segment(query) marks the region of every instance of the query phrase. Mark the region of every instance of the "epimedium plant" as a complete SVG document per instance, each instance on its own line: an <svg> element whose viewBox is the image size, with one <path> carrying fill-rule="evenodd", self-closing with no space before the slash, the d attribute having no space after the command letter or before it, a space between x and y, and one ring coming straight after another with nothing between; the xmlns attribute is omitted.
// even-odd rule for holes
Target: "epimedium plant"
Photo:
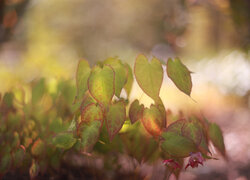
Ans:
<svg viewBox="0 0 250 180"><path fill-rule="evenodd" d="M25 160L31 178L37 177L38 173L48 170L50 166L55 169L59 167L65 153L72 150L88 156L95 153L113 158L114 154L109 156L109 152L126 154L141 163L150 163L162 159L167 171L178 178L183 167L196 167L208 159L214 159L209 149L209 142L213 144L222 155L226 158L225 148L221 129L217 124L209 122L205 117L189 116L174 116L169 109L165 109L164 105L159 95L162 84L164 72L171 79L179 90L190 97L192 88L191 73L185 65L177 58L168 60L166 65L154 57L150 61L143 55L138 55L135 61L133 71L130 66L117 58L109 58L91 68L86 60L79 61L76 76L76 88L68 82L58 83L58 89L61 93L50 94L46 90L45 80L41 79L32 87L32 97L29 103L23 103L15 108L13 101L14 97L13 93L6 93L1 101L1 134L2 147L8 147L0 150L0 174L4 174L10 170L24 165L14 163ZM154 102L150 107L145 107L137 98L132 102L128 101L134 78L140 87ZM41 99L50 101L51 106L42 108ZM121 94L123 88L127 95L126 99ZM184 165L184 158L189 158L188 164ZM24 128L17 127L21 121ZM126 129L121 131L125 125ZM171 118L172 123L168 123Z"/></svg>

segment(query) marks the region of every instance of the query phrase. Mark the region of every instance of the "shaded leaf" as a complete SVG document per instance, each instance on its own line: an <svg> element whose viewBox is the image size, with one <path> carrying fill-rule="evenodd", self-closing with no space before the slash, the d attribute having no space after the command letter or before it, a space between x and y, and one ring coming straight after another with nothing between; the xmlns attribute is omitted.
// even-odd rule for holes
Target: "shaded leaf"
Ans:
<svg viewBox="0 0 250 180"><path fill-rule="evenodd" d="M88 80L88 88L90 93L98 102L106 107L111 101L112 98L114 94L114 83L115 75L113 69L109 66L108 65L104 65L102 68L98 66L95 66L92 70Z"/></svg>
<svg viewBox="0 0 250 180"><path fill-rule="evenodd" d="M93 147L97 141L99 137L100 131L102 126L102 122L100 121L91 121L90 123L86 124L82 123L78 128L78 134L80 135L81 141L81 147L82 151L87 151L85 152L91 151Z"/></svg>
<svg viewBox="0 0 250 180"><path fill-rule="evenodd" d="M186 122L185 120L178 120L172 123L167 127L167 131L170 132L176 133L180 135L182 135L182 128Z"/></svg>
<svg viewBox="0 0 250 180"><path fill-rule="evenodd" d="M11 92L7 92L9 93L5 93L3 97L3 101L7 106L8 107L10 108L13 104L14 96L15 95Z"/></svg>
<svg viewBox="0 0 250 180"><path fill-rule="evenodd" d="M143 114L142 121L143 125L147 131L148 132L153 136L157 136L161 134L162 131L165 126L165 122L164 118L161 113L161 112L157 107L157 106L152 104L150 107L150 110L149 108L145 108L143 112Z"/></svg>
<svg viewBox="0 0 250 180"><path fill-rule="evenodd" d="M35 179L36 175L37 176L39 172L39 167L38 163L34 160L32 160L32 162L31 166L29 170L30 178L31 180Z"/></svg>
<svg viewBox="0 0 250 180"><path fill-rule="evenodd" d="M143 114L144 106L143 104L139 105L139 101L137 100L138 99L134 100L130 106L129 111L129 116L131 123L132 124L141 119L142 119Z"/></svg>
<svg viewBox="0 0 250 180"><path fill-rule="evenodd" d="M128 70L127 69L122 63L119 59L115 58L109 58L104 61L104 64L106 64L111 66L115 73L115 95L118 97L120 97L120 94L122 89L127 81L128 74Z"/></svg>
<svg viewBox="0 0 250 180"><path fill-rule="evenodd" d="M76 76L77 95L76 100L77 100L81 99L84 94L88 88L87 83L91 70L90 66L89 65L88 61L84 60L80 60L78 64Z"/></svg>
<svg viewBox="0 0 250 180"><path fill-rule="evenodd" d="M144 92L156 102L160 101L159 98L159 94L163 79L163 69L161 64L159 60L155 58L154 58L149 62L145 56L143 55L139 55L136 59L134 67L134 71L136 79L139 85Z"/></svg>
<svg viewBox="0 0 250 180"><path fill-rule="evenodd" d="M31 151L32 155L37 156L41 155L43 152L45 147L44 143L41 139L37 139L32 146Z"/></svg>
<svg viewBox="0 0 250 180"><path fill-rule="evenodd" d="M195 142L196 145L199 146L201 142L202 138L202 130L201 128L197 123L193 122L188 122L184 124L181 130L182 130L182 135L189 138L190 139Z"/></svg>
<svg viewBox="0 0 250 180"><path fill-rule="evenodd" d="M127 79L127 81L124 87L125 90L127 94L127 97L129 97L133 83L134 80L132 70L129 64L126 63L124 64L127 69L128 74Z"/></svg>
<svg viewBox="0 0 250 180"><path fill-rule="evenodd" d="M167 63L167 72L168 76L174 83L179 90L190 96L192 87L191 75L189 74L191 73L188 69L180 60L181 59L176 58L173 60L170 58Z"/></svg>
<svg viewBox="0 0 250 180"><path fill-rule="evenodd" d="M66 149L64 150L69 149L75 144L76 140L75 138L74 138L72 133L62 133L64 134L59 134L55 136L52 140L52 142L56 147Z"/></svg>
<svg viewBox="0 0 250 180"><path fill-rule="evenodd" d="M107 112L106 119L106 124L108 131L110 142L113 138L119 131L122 127L125 121L126 117L126 112L125 105L123 101L119 101L109 106L109 111Z"/></svg>
<svg viewBox="0 0 250 180"><path fill-rule="evenodd" d="M11 166L11 160L12 162L11 154L9 153L7 154L5 154L2 158L1 156L0 165L0 173L3 173L8 171L8 170Z"/></svg>
<svg viewBox="0 0 250 180"><path fill-rule="evenodd" d="M224 157L225 155L225 148L224 141L221 129L220 128L216 123L212 123L209 125L208 134L213 144L219 151Z"/></svg>
<svg viewBox="0 0 250 180"><path fill-rule="evenodd" d="M39 102L43 96L45 92L46 88L45 83L45 79L41 78L43 79L41 79L33 86L32 91L32 104L35 104Z"/></svg>
<svg viewBox="0 0 250 180"><path fill-rule="evenodd" d="M194 142L188 138L180 135L176 133L170 132L165 132L161 134L164 139L161 145L162 150L170 155L175 157L182 158L189 156L191 152L196 152L197 150L196 146Z"/></svg>

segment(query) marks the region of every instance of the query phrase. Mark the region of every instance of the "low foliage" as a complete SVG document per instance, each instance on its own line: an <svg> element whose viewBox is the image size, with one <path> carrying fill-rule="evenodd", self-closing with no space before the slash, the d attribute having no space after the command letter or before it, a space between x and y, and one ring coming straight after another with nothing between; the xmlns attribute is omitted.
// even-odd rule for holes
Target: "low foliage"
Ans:
<svg viewBox="0 0 250 180"><path fill-rule="evenodd" d="M49 92L46 80L41 79L32 83L30 91L31 97L29 98L26 90L18 89L5 93L1 99L0 108L0 177L9 172L18 170L27 171L28 169L31 178L50 171L55 172L60 166L62 160L67 152L78 152L84 155L95 154L101 154L109 157L109 152L126 154L141 163L152 163L160 159L164 160L166 170L178 177L184 166L184 158L191 156L189 162L186 166L196 167L205 160L212 158L209 149L209 141L213 144L222 155L226 157L225 149L222 132L217 124L211 123L204 118L193 116L182 118L177 115L174 122L168 124L168 119L173 119L169 109L167 113L159 94L162 84L164 72L162 67L166 66L167 74L179 90L190 96L192 87L190 72L184 64L178 59L169 59L167 65L154 58L149 61L144 55L140 55L135 59L134 72L129 65L116 58L109 58L91 68L86 60L80 60L76 74L76 87L72 82L61 80L56 87L57 92ZM123 88L129 98L134 79L133 72L136 80L143 91L154 100L154 104L147 108L136 99L131 103L128 98L120 97ZM120 131L124 125L124 130Z"/></svg>

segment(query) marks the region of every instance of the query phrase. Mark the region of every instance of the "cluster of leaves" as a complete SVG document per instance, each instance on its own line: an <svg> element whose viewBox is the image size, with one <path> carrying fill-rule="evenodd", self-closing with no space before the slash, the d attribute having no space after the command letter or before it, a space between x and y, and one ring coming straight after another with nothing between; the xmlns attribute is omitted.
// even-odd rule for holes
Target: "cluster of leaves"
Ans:
<svg viewBox="0 0 250 180"><path fill-rule="evenodd" d="M70 150L74 150L83 154L103 154L104 160L108 167L111 159L113 159L111 166L119 170L115 154L126 154L140 162L153 162L160 159L165 160L166 169L178 176L184 165L184 158L191 156L187 166L196 167L206 159L212 159L208 144L210 140L222 155L226 157L222 133L218 125L211 123L204 118L199 118L193 115L185 117L171 114L170 110L166 110L159 94L162 84L164 72L163 67L166 66L167 75L175 84L178 89L190 97L192 86L190 72L184 64L178 59L169 59L167 64L162 64L156 57L149 61L144 55L140 55L135 59L134 71L135 79L143 91L154 100L154 104L147 108L136 99L132 102L128 101L134 79L131 67L117 58L109 58L91 68L86 60L79 61L76 77L76 89L68 80L57 84L58 93L48 93L45 82L43 78L32 86L32 97L26 104L23 97L20 102L14 103L15 98L13 93L6 93L1 102L1 112L0 116L1 130L0 171L2 175L12 169L29 167L30 176L34 177L39 173L58 168L65 153ZM121 96L122 89L128 97ZM171 118L173 123L167 123ZM105 161L106 157L109 161Z"/></svg>

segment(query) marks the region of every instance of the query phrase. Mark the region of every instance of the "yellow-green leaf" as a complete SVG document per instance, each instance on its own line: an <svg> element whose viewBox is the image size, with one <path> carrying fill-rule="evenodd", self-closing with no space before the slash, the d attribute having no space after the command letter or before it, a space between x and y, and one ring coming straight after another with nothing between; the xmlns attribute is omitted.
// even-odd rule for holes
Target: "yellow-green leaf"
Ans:
<svg viewBox="0 0 250 180"><path fill-rule="evenodd" d="M128 74L127 81L124 87L125 90L127 94L127 97L129 97L133 83L134 79L133 75L132 70L129 64L126 63L124 64L127 69Z"/></svg>
<svg viewBox="0 0 250 180"><path fill-rule="evenodd" d="M77 100L81 99L84 94L88 88L87 83L91 70L90 66L89 65L88 61L84 60L80 60L78 64L76 76L77 95L76 100Z"/></svg>
<svg viewBox="0 0 250 180"><path fill-rule="evenodd" d="M114 71L110 66L106 65L102 66L104 67L95 66L92 70L88 80L88 88L90 93L94 98L96 100L102 105L105 107L109 106L108 105L111 101L115 91L114 83L115 75Z"/></svg>
<svg viewBox="0 0 250 180"><path fill-rule="evenodd" d="M76 140L73 136L73 134L71 133L61 133L63 134L59 134L55 136L52 140L52 142L56 147L66 149L64 150L69 149L75 144Z"/></svg>
<svg viewBox="0 0 250 180"><path fill-rule="evenodd" d="M134 71L136 79L139 85L144 92L156 102L159 102L159 94L163 79L163 69L161 64L159 60L155 58L154 58L149 62L147 58L143 55L139 55L136 59L134 67Z"/></svg>
<svg viewBox="0 0 250 180"><path fill-rule="evenodd" d="M192 87L191 75L189 74L191 73L188 69L180 60L181 59L176 58L173 60L170 58L167 63L167 72L168 76L174 83L179 90L183 92L189 96L190 96Z"/></svg>
<svg viewBox="0 0 250 180"><path fill-rule="evenodd" d="M128 73L127 69L122 63L119 59L115 58L109 58L104 61L104 64L110 65L113 69L115 73L115 95L118 97L120 97L120 94L122 89L127 81Z"/></svg>

